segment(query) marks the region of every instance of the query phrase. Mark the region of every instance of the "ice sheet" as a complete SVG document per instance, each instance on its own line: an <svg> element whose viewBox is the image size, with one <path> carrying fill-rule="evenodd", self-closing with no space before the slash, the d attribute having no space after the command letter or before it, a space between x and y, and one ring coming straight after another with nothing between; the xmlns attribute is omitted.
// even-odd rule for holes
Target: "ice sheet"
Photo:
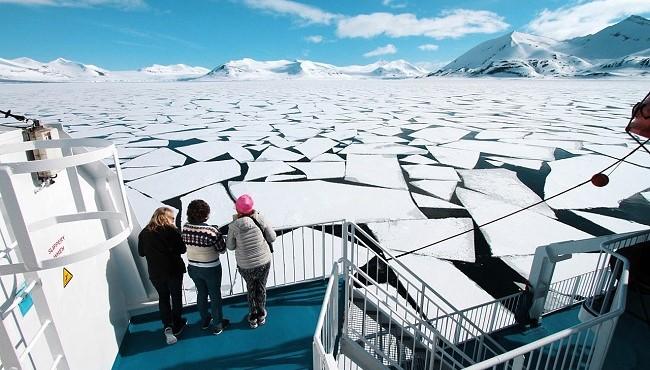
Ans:
<svg viewBox="0 0 650 370"><path fill-rule="evenodd" d="M505 169L497 169L461 170L458 172L463 180L464 187L488 195L492 198L500 200L522 208L540 202L541 198L520 181L515 172ZM556 218L555 213L545 202L530 209L531 210L552 218Z"/></svg>
<svg viewBox="0 0 650 370"><path fill-rule="evenodd" d="M235 212L234 209L234 204L228 193L222 184L214 184L198 190L181 197L182 211L181 220L183 224L187 221L187 217L186 213L188 204L193 200L197 199L201 199L207 202L210 207L210 215L207 223L221 227L232 221L232 217Z"/></svg>
<svg viewBox="0 0 650 370"><path fill-rule="evenodd" d="M293 167L304 173L307 177L309 179L341 178L345 176L346 167L345 162L287 162Z"/></svg>
<svg viewBox="0 0 650 370"><path fill-rule="evenodd" d="M165 171L172 168L167 166L159 166L155 167L130 168L125 168L122 170L122 174L125 181L131 181L140 178L148 176L156 173Z"/></svg>
<svg viewBox="0 0 650 370"><path fill-rule="evenodd" d="M594 271L598 263L599 254L595 253L576 253L568 260L556 263L552 281L555 282L567 279L589 272ZM535 256L505 256L501 258L505 263L516 271L524 278L529 279L534 257Z"/></svg>
<svg viewBox="0 0 650 370"><path fill-rule="evenodd" d="M273 223L279 227L285 227L346 219L355 222L366 222L405 219L424 219L425 217L413 202L408 191L340 184L322 181L302 181L300 182L233 182L229 183L230 192L236 197L245 193L249 194L254 198L257 208L265 213Z"/></svg>
<svg viewBox="0 0 650 370"><path fill-rule="evenodd" d="M470 133L470 131L458 128L452 127L436 127L434 128L427 128L410 134L410 136L414 138L418 138L426 140L431 143L447 143L459 140L460 139Z"/></svg>
<svg viewBox="0 0 650 370"><path fill-rule="evenodd" d="M588 183L572 191L568 194L554 198L547 202L553 209L581 209L601 207L614 208L619 207L619 202L641 191L645 191L650 185L650 170L622 162L609 177L609 185L600 188ZM551 172L547 177L544 189L545 197L551 196L574 186L582 182L590 179L593 175L615 163L614 159L599 155L585 155L581 156L550 162Z"/></svg>
<svg viewBox="0 0 650 370"><path fill-rule="evenodd" d="M304 157L302 155L288 150L271 146L264 151L257 159L257 161L298 161Z"/></svg>
<svg viewBox="0 0 650 370"><path fill-rule="evenodd" d="M302 153L308 158L312 160L316 157L326 152L332 148L337 145L337 142L331 139L327 138L311 138L296 146L295 145L295 149Z"/></svg>
<svg viewBox="0 0 650 370"><path fill-rule="evenodd" d="M423 149L413 147L401 144L383 143L376 143L374 144L352 144L348 146L341 151L341 154L371 154L394 155L426 154L427 152Z"/></svg>
<svg viewBox="0 0 650 370"><path fill-rule="evenodd" d="M177 150L198 161L205 161L222 155L226 153L230 154L231 157L241 162L246 162L254 160L252 154L242 146L236 143L225 141L211 141L209 142L201 143L177 148Z"/></svg>
<svg viewBox="0 0 650 370"><path fill-rule="evenodd" d="M542 147L508 143L487 141L467 140L461 140L456 142L445 144L444 147L469 150L510 157L528 159L535 159L547 161L550 161L554 159L554 149Z"/></svg>
<svg viewBox="0 0 650 370"><path fill-rule="evenodd" d="M436 160L443 164L455 167L470 169L474 168L479 160L480 152L449 148L441 147L427 146L427 150L433 155Z"/></svg>
<svg viewBox="0 0 650 370"><path fill-rule="evenodd" d="M514 215L481 228L481 230L492 250L492 256L525 255L534 254L537 247L561 241L587 239L593 236L536 212L529 210L525 210ZM481 225L510 213L520 210L522 208L475 191L458 188L456 194L461 202L471 215L477 224ZM531 232L531 230L543 230L543 232Z"/></svg>
<svg viewBox="0 0 650 370"><path fill-rule="evenodd" d="M240 165L234 160L226 160L215 162L197 162L183 167L177 168L156 174L130 182L128 185L143 193L161 201L185 194L205 186L239 176L241 172Z"/></svg>
<svg viewBox="0 0 650 370"><path fill-rule="evenodd" d="M361 155L351 154L347 156L347 162L345 178L348 181L396 189L402 189L406 190L407 186L400 167L396 157L388 155Z"/></svg>
<svg viewBox="0 0 650 370"><path fill-rule="evenodd" d="M415 220L406 220L375 223L369 223L368 226L376 237L378 242L385 248L393 249L398 254L411 251L439 241L456 234L461 231L472 229L473 223L470 218L449 218L445 219ZM473 233L471 232L463 235L421 250L415 253L445 259L475 262L475 250Z"/></svg>
<svg viewBox="0 0 650 370"><path fill-rule="evenodd" d="M650 225L646 225L642 224L619 218L606 216L590 212L572 210L573 213L607 229L615 233L623 233L650 229Z"/></svg>
<svg viewBox="0 0 650 370"><path fill-rule="evenodd" d="M183 155L177 152L167 148L160 148L153 150L149 150L149 152L124 163L123 167L148 167L171 166L179 166L185 163L187 158Z"/></svg>
<svg viewBox="0 0 650 370"><path fill-rule="evenodd" d="M408 173L410 178L415 179L447 180L450 181L458 181L460 180L456 172L453 168L449 167L434 166L428 165L404 165L403 167Z"/></svg>
<svg viewBox="0 0 650 370"><path fill-rule="evenodd" d="M523 167L535 170L541 169L543 162L539 160L521 159L517 159L505 157L490 156L489 159L498 162L502 164L505 163L520 167Z"/></svg>
<svg viewBox="0 0 650 370"><path fill-rule="evenodd" d="M457 185L457 181L449 181L427 180L422 180L418 181L412 181L411 184L423 190L428 193L444 200L450 200L455 190Z"/></svg>
<svg viewBox="0 0 650 370"><path fill-rule="evenodd" d="M125 186L126 192L130 204L135 214L135 218L141 227L145 227L149 222L155 210L160 207L168 207L174 210L175 214L179 212L173 207L168 206L139 192L128 186Z"/></svg>
<svg viewBox="0 0 650 370"><path fill-rule="evenodd" d="M408 163L419 164L438 164L438 162L434 160L424 156L420 155L410 155L400 160L400 161Z"/></svg>
<svg viewBox="0 0 650 370"><path fill-rule="evenodd" d="M247 162L248 170L243 181L249 181L268 176L282 173L293 172L294 168L281 161L271 161L267 162Z"/></svg>
<svg viewBox="0 0 650 370"><path fill-rule="evenodd" d="M416 193L412 193L413 198L417 205L422 208L449 209L463 209L463 207L457 205L443 200L441 199Z"/></svg>

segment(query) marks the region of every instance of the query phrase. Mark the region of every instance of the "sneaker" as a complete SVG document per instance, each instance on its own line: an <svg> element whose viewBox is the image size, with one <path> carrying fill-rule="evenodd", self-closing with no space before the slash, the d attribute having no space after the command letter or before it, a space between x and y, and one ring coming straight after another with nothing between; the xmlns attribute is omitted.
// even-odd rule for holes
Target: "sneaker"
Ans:
<svg viewBox="0 0 650 370"><path fill-rule="evenodd" d="M218 335L220 334L226 329L230 326L230 320L226 319L223 319L220 325L216 326L213 332L214 335Z"/></svg>
<svg viewBox="0 0 650 370"><path fill-rule="evenodd" d="M206 319L202 321L201 328L202 330L206 330L209 328L212 321L212 315L211 317L210 313Z"/></svg>
<svg viewBox="0 0 650 370"><path fill-rule="evenodd" d="M184 329L187 325L187 319L185 318L181 318L181 320L179 324L175 326L173 330L173 334L174 336L178 336L182 333Z"/></svg>
<svg viewBox="0 0 650 370"><path fill-rule="evenodd" d="M249 324L252 329L256 329L258 326L258 325L257 321L250 321Z"/></svg>
<svg viewBox="0 0 650 370"><path fill-rule="evenodd" d="M164 331L166 342L168 345L176 344L177 340L176 336L174 336L173 331L171 327L166 327Z"/></svg>
<svg viewBox="0 0 650 370"><path fill-rule="evenodd" d="M266 322L266 316L264 316L257 319L257 324L260 326L264 325Z"/></svg>

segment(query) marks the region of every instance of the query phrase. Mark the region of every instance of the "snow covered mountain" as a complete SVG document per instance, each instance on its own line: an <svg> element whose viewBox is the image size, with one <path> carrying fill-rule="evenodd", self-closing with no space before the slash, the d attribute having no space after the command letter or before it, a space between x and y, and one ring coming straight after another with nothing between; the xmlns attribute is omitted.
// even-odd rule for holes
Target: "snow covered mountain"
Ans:
<svg viewBox="0 0 650 370"><path fill-rule="evenodd" d="M201 81L230 79L239 80L300 79L339 79L362 78L377 78L394 79L418 77L426 75L427 71L404 60L389 61L381 61L367 65L356 65L340 67L328 64L304 60L257 61L249 58L238 60L230 61L214 69L205 76L196 79Z"/></svg>
<svg viewBox="0 0 650 370"><path fill-rule="evenodd" d="M99 82L110 81L155 81L176 80L184 78L190 78L206 74L209 70L202 67L192 67L181 64L166 66L156 64L136 71L111 71L92 65L75 62L61 58L48 62L41 62L25 57L13 59L0 59L0 81L33 82L64 82L87 81Z"/></svg>
<svg viewBox="0 0 650 370"><path fill-rule="evenodd" d="M650 75L650 67L647 62L650 55L650 21L640 16L632 16L614 25L606 28L592 35L561 41L519 32L515 32L484 42L473 48L441 69L429 75L442 76L453 75L478 76L539 77L543 76L564 77L631 76Z"/></svg>

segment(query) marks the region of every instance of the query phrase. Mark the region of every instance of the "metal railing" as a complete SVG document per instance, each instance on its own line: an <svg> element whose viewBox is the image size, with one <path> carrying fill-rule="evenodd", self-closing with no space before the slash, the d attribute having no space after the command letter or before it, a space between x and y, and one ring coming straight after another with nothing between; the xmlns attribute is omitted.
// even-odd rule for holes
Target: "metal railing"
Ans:
<svg viewBox="0 0 650 370"><path fill-rule="evenodd" d="M506 351L483 330L450 303L400 261L380 246L378 242L363 230L353 223L346 223L347 227L344 233L350 241L350 247L346 256L352 265L358 266L372 281L394 287L394 295L401 298L405 304L405 310L412 312L429 324L448 341L456 345L473 360L478 362L505 352ZM419 321L413 321L411 325L419 324Z"/></svg>
<svg viewBox="0 0 650 370"><path fill-rule="evenodd" d="M319 315L313 339L313 369L324 370L334 370L338 369L335 357L337 350L336 346L339 335L339 280L338 264L334 263L325 293L324 302Z"/></svg>
<svg viewBox="0 0 650 370"><path fill-rule="evenodd" d="M274 247L269 275L267 282L267 288L279 287L328 278L331 266L343 257L342 240L339 236L343 226L343 221L332 221L325 223L304 225L282 229L275 229L277 237L273 245ZM246 285L238 271L234 253L229 251L221 257L223 271L222 276L222 297L241 295L247 292ZM196 303L196 288L192 286L188 287L184 285L184 292L183 299L184 305L191 305Z"/></svg>
<svg viewBox="0 0 650 370"><path fill-rule="evenodd" d="M544 308L544 314L554 312L574 305L583 301L594 294L596 277L604 273L603 268L566 279L552 283L550 286Z"/></svg>
<svg viewBox="0 0 650 370"><path fill-rule="evenodd" d="M487 369L601 369L619 316L624 312L625 308L629 264L625 258L603 246L599 257L598 264L592 273L580 275L584 278L573 278L570 290L588 289L588 293L583 306L591 315L592 319L495 357L469 367L471 370ZM585 280L584 276L592 276L591 283L582 286L580 281ZM567 284L558 284L562 286Z"/></svg>

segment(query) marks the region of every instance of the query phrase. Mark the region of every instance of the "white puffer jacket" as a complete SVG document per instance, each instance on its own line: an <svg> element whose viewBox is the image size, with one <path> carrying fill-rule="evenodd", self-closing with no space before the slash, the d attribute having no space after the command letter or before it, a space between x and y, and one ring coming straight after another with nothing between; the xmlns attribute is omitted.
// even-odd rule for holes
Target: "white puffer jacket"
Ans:
<svg viewBox="0 0 650 370"><path fill-rule="evenodd" d="M276 238L275 232L270 225L262 215L256 211L249 216L239 218L230 223L227 239L227 249L235 251L237 265L241 268L248 269L258 267L270 262L272 257L269 247L265 239L272 243ZM263 233L251 218L255 218L264 231Z"/></svg>

